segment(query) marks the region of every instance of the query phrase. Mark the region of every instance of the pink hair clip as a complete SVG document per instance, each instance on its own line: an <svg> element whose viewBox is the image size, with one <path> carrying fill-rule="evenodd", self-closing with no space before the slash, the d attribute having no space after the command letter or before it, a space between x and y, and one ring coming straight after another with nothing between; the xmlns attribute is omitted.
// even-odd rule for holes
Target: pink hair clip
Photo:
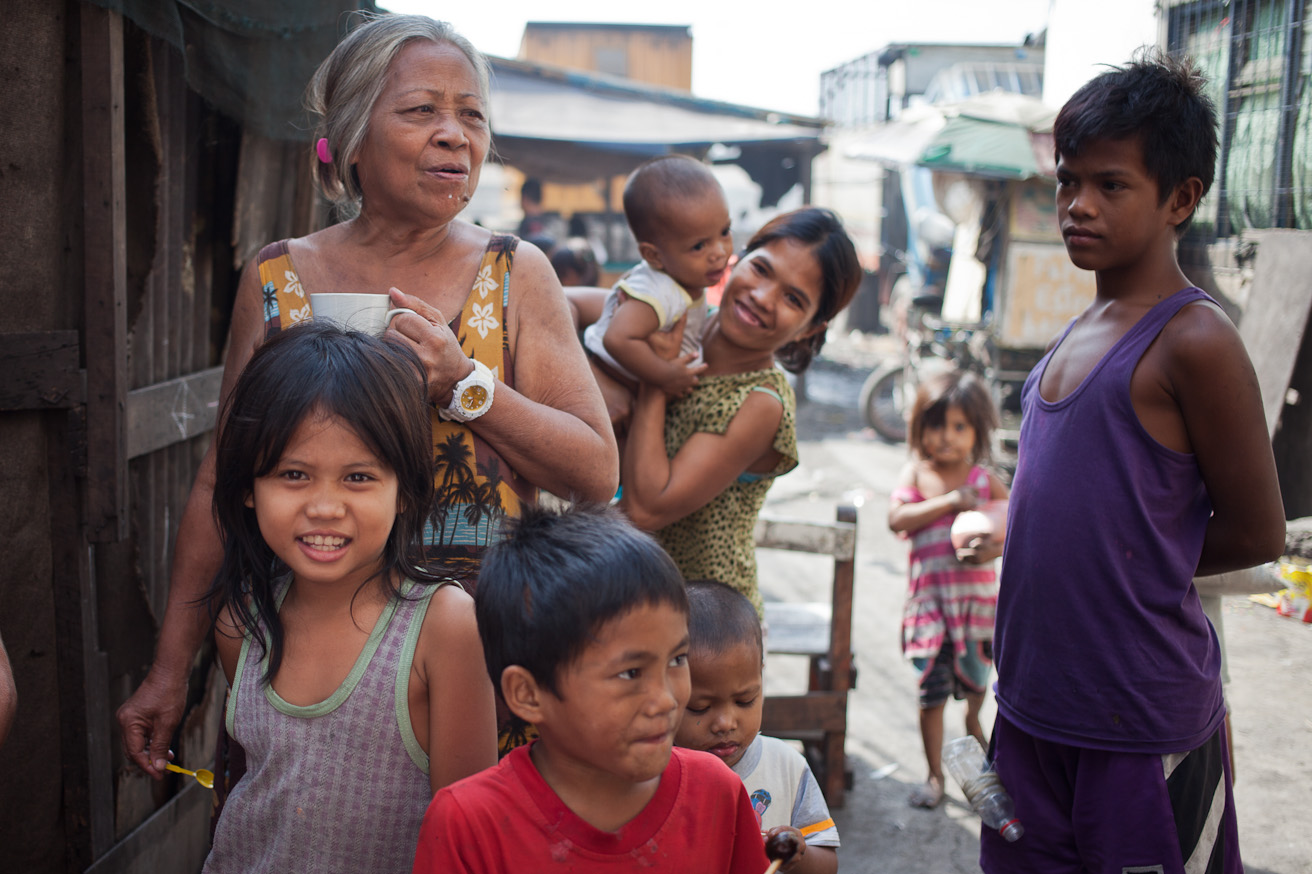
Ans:
<svg viewBox="0 0 1312 874"><path fill-rule="evenodd" d="M318 158L322 163L327 164L333 163L333 157L329 147L327 138L320 138L316 144L316 153Z"/></svg>

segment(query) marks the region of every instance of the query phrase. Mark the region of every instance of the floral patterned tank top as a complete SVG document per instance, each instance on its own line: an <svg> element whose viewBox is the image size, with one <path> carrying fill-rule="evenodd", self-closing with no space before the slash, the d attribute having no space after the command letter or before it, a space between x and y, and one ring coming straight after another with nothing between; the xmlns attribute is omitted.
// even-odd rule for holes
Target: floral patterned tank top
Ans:
<svg viewBox="0 0 1312 874"><path fill-rule="evenodd" d="M464 423L443 421L434 410L431 414L436 495L425 529L426 556L434 566L442 566L469 586L476 578L484 549L499 536L501 520L518 516L523 505L537 500L537 488L514 471L495 450ZM509 285L517 237L493 234L484 253L474 284L458 316L449 324L466 355L488 366L495 378L513 388L515 378L506 320L509 305ZM286 240L265 246L257 258L263 294L266 339L276 332L312 317L309 298L292 263Z"/></svg>

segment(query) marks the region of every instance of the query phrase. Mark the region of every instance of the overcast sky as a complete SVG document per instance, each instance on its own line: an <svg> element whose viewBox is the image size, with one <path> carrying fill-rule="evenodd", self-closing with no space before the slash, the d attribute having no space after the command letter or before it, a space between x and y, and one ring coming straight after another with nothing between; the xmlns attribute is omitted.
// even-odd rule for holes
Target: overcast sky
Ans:
<svg viewBox="0 0 1312 874"><path fill-rule="evenodd" d="M455 4L423 0L379 0L379 5L393 11L420 13L447 20L486 54L515 58L526 21L572 21L691 25L693 38L693 91L697 96L797 114L816 115L820 73L893 42L952 42L1017 43L1046 26L1050 0L805 0L793 3L756 1L751 12L742 11L747 4L708 0L665 0L661 2L621 4L611 0L485 0Z"/></svg>

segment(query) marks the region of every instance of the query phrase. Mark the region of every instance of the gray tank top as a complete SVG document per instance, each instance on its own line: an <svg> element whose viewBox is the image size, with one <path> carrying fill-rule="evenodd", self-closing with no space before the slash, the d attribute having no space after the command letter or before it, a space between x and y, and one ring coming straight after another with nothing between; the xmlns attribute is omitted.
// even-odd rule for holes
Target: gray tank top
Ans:
<svg viewBox="0 0 1312 874"><path fill-rule="evenodd" d="M408 704L408 685L415 648L432 593L446 583L423 588L408 580L401 589L408 600L392 600L384 609L353 668L338 689L327 700L308 706L291 705L260 681L265 659L251 653L251 637L243 641L226 712L226 728L247 752L248 770L231 793L216 828L213 845L204 867L206 874L229 872L410 872L421 822L431 797L428 760L412 730ZM288 588L285 583L277 598L280 606Z"/></svg>

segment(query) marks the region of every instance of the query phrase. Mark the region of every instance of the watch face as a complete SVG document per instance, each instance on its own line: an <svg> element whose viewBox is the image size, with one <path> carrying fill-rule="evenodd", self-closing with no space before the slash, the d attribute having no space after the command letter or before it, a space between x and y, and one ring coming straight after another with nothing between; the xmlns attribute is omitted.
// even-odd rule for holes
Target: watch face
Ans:
<svg viewBox="0 0 1312 874"><path fill-rule="evenodd" d="M460 403L463 409L471 412L480 409L487 401L488 392L484 387L477 385L466 387L462 392L460 398Z"/></svg>

